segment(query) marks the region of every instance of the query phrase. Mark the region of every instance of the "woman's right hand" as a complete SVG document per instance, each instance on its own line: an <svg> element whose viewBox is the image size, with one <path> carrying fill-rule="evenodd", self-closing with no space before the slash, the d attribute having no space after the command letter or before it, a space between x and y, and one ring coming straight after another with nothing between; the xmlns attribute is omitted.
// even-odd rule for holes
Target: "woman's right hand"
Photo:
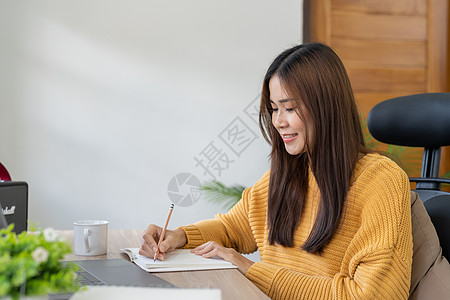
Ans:
<svg viewBox="0 0 450 300"><path fill-rule="evenodd" d="M157 259L164 260L165 253L169 252L182 247L187 243L187 239L185 234L182 229L177 229L173 230L166 230L164 238L159 248L159 253ZM159 239L163 229L157 225L151 224L147 228L144 232L143 237L143 242L139 250L139 254L152 258L153 258L158 248Z"/></svg>

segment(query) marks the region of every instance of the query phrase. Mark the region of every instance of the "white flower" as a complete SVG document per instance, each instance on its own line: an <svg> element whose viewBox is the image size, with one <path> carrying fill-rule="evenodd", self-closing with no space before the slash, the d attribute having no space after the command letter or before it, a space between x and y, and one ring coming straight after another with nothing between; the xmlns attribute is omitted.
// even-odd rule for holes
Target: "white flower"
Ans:
<svg viewBox="0 0 450 300"><path fill-rule="evenodd" d="M34 260L39 264L47 261L49 254L47 250L45 248L41 247L37 247L32 253L31 255Z"/></svg>
<svg viewBox="0 0 450 300"><path fill-rule="evenodd" d="M51 242L55 241L59 238L58 233L52 228L50 227L43 230L44 237L46 241Z"/></svg>

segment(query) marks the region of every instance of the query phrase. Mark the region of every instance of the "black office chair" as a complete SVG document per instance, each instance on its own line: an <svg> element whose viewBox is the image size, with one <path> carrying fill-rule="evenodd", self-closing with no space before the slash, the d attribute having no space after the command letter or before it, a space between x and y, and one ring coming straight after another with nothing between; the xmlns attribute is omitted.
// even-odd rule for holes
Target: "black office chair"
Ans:
<svg viewBox="0 0 450 300"><path fill-rule="evenodd" d="M415 191L419 194L437 232L442 248L442 253L445 257L450 259L450 193L441 190L441 183L450 184L450 179L439 178L439 166L441 151L441 147L450 145L450 93L429 93L401 97L390 99L377 104L369 113L367 121L369 131L375 139L388 144L424 148L421 176L417 178L410 178L410 182L417 182Z"/></svg>

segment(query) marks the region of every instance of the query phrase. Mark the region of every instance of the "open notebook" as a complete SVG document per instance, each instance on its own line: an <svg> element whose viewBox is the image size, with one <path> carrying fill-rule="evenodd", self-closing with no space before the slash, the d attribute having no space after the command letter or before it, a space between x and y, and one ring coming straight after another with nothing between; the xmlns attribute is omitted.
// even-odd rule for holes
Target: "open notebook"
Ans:
<svg viewBox="0 0 450 300"><path fill-rule="evenodd" d="M154 263L153 259L138 254L139 248L125 248L120 250L129 256L131 261L147 272L163 272L186 271L201 270L222 269L237 268L236 266L222 259L206 258L193 254L187 249L177 249L172 252L166 254L164 261L156 260Z"/></svg>

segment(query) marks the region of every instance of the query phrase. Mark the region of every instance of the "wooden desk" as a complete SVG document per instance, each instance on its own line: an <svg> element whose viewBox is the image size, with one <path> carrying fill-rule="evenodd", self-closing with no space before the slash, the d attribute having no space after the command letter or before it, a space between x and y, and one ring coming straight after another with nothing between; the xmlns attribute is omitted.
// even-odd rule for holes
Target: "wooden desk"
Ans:
<svg viewBox="0 0 450 300"><path fill-rule="evenodd" d="M222 300L249 299L270 299L266 295L236 269L228 269L224 270L193 271L179 272L157 273L151 273L181 288L218 288L222 290ZM65 257L65 260L107 259L114 259L121 258L129 260L125 254L121 254L119 249L129 247L140 247L142 239L143 230L112 230L110 229L108 233L108 251L106 255L96 256L79 256L74 254L70 254ZM73 230L65 230L57 232L73 246Z"/></svg>

